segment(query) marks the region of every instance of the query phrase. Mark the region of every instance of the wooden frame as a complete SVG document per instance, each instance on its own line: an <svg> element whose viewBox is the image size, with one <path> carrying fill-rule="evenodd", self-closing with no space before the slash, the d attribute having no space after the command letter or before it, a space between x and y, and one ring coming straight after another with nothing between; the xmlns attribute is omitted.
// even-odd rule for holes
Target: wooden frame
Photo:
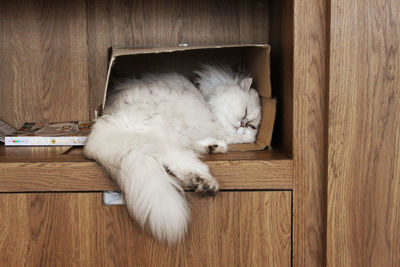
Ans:
<svg viewBox="0 0 400 267"><path fill-rule="evenodd" d="M132 42L136 45L174 45L184 42L200 45L259 42L264 43L270 40L273 48L271 59L278 69L272 70L273 92L281 101L278 105L278 124L274 139L278 149L274 152L252 152L205 158L223 189L288 189L293 191L293 266L321 266L324 262L324 222L326 162L327 60L327 45L328 1L323 0L248 1L240 1L234 4L228 1L214 6L211 0L190 8L191 16L181 18L177 21L166 20L159 29L154 19L168 17L185 10L185 1L174 1L173 9L168 6L157 7L154 1L149 1L151 15L145 17L143 7L132 2L114 2L87 0L86 6L77 0L67 4L48 1L39 6L33 1L23 2L3 1L0 5L0 21L8 31L0 34L0 49L0 65L8 71L0 73L1 118L16 126L27 120L56 120L87 119L91 117L103 89L107 57L105 51L111 44ZM7 192L98 190L115 189L115 185L106 178L99 166L82 158L79 150L62 156L50 151L26 153L7 151L0 147L0 191ZM56 103L61 95L51 89L60 82L60 75L51 78L47 73L52 71L51 59L71 69L68 75L80 77L75 83L61 82L62 90L70 92L69 96L61 106L71 111L65 113L53 112L58 108ZM46 53L29 54L27 59L21 58L21 52L41 50L44 43L51 55L49 60ZM11 24L12 20L25 21L21 14L29 18L30 31L19 28L18 24ZM36 69L35 60L41 61L47 67L42 71ZM209 20L202 20L198 12L210 13ZM64 10L68 11L61 22L56 19ZM27 74L33 86L20 78ZM75 169L77 173L85 170L86 175L78 176L70 169ZM136 10L135 17L131 17L126 11ZM213 25L226 25L214 32ZM78 27L77 22L86 23L86 28ZM29 103L33 99L41 104ZM68 105L74 102L73 111ZM13 63L18 72L13 72ZM141 28L139 22L147 24ZM41 12L47 16L37 16ZM58 42L64 37L66 42ZM83 110L81 105L89 107ZM66 65L60 63L70 62Z"/></svg>

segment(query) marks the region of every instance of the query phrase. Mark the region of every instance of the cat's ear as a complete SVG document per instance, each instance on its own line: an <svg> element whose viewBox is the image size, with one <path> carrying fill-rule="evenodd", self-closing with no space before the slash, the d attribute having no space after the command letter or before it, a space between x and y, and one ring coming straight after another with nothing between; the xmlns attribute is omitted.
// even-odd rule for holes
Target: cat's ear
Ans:
<svg viewBox="0 0 400 267"><path fill-rule="evenodd" d="M248 92L250 89L252 82L252 78L246 77L248 78L244 78L240 83L240 86L243 91Z"/></svg>

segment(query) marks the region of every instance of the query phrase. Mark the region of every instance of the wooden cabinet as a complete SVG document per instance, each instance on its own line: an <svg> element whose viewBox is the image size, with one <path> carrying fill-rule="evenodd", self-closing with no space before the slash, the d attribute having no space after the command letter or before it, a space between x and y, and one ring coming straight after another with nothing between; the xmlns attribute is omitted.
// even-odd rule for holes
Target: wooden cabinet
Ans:
<svg viewBox="0 0 400 267"><path fill-rule="evenodd" d="M0 256L7 255L7 260L24 262L32 258L39 265L66 261L77 264L93 260L113 265L136 264L137 257L147 261L165 260L173 265L245 263L255 265L263 260L270 266L283 266L291 263L295 266L396 266L400 263L399 209L400 137L399 18L400 8L398 0L376 1L311 0L167 1L154 0L20 1L3 0L0 5L0 119L17 126L26 121L57 121L90 119L102 95L106 73L108 50L111 45L158 46L174 46L178 44L201 45L271 43L271 64L272 94L277 100L277 114L272 145L275 150L210 156L204 158L224 191L213 200L193 198L194 217L190 234L185 244L176 249L166 249L153 242L128 220L123 207L103 207L98 198L103 190L117 189L96 163L83 159L79 149L64 154L48 149L6 149L0 146L0 245L3 249ZM68 239L59 238L60 231L74 234Z"/></svg>
<svg viewBox="0 0 400 267"><path fill-rule="evenodd" d="M302 157L295 147L293 118L295 101L293 81L294 17L294 1L262 0L240 1L131 0L125 1L106 0L68 1L5 0L0 3L0 118L16 127L27 121L51 121L86 120L94 117L94 111L102 99L108 60L108 49L113 45L150 46L174 46L178 44L201 45L268 43L272 45L271 59L274 66L272 70L273 96L279 99L276 129L273 144L275 150L209 156L204 158L212 173L219 182L222 192L213 199L192 197L193 219L189 234L184 244L175 248L167 248L147 236L128 218L124 207L106 207L101 204L101 191L119 189L105 175L101 167L94 162L85 160L79 148L63 154L61 149L37 148L0 148L0 244L2 261L12 266L21 265L43 266L56 265L97 266L102 265L131 266L135 265L220 266L256 265L261 266L290 266L295 258L301 264L310 258L318 262L320 258L319 245L313 246L312 253L297 253L309 249L304 233L302 207L305 203L298 197L308 192L302 181L295 186L294 177L294 161ZM308 220L313 224L316 220L313 216ZM293 232L298 237L294 243ZM302 201L293 201L294 196Z"/></svg>
<svg viewBox="0 0 400 267"><path fill-rule="evenodd" d="M117 189L96 163L83 159L79 148L62 155L58 149L6 149L0 145L0 259L12 266L26 264L35 266L58 265L113 265L118 266L143 264L191 266L201 265L316 266L398 266L400 261L399 211L400 165L400 76L399 1L288 0L190 1L181 0L161 1L154 0L20 1L3 0L0 5L0 119L17 126L26 121L57 121L90 119L102 96L108 57L107 50L111 45L156 46L174 46L178 44L201 45L271 43L271 64L272 94L277 100L277 114L272 145L274 150L209 156L204 158L212 173L219 181L223 192L214 199L200 199L193 197L193 220L188 238L183 245L175 248L166 248L150 239L129 220L123 207L104 207L100 200L101 191Z"/></svg>
<svg viewBox="0 0 400 267"><path fill-rule="evenodd" d="M169 247L156 241L136 225L128 215L125 206L107 206L102 204L102 191L118 189L97 163L84 159L80 148L73 149L68 153L60 154L60 148L7 148L0 146L0 207L1 237L0 248L3 262L10 266L26 265L31 266L63 266L70 264L77 266L175 266L200 266L247 265L290 266L292 259L292 228L293 224L292 203L292 183L293 163L284 153L277 151L261 152L232 152L225 155L210 155L204 158L210 168L212 173L220 182L221 192L214 198L201 198L193 193L188 193L192 208L192 220L189 233L183 244L175 247Z"/></svg>
<svg viewBox="0 0 400 267"><path fill-rule="evenodd" d="M97 192L85 193L40 193L0 194L1 213L0 244L2 266L174 266L291 266L291 231L292 219L290 191L242 191L238 192L222 192L214 198L200 198L190 193L193 214L190 231L183 244L173 247L168 247L157 242L130 219L124 206L106 206L102 204L102 193Z"/></svg>

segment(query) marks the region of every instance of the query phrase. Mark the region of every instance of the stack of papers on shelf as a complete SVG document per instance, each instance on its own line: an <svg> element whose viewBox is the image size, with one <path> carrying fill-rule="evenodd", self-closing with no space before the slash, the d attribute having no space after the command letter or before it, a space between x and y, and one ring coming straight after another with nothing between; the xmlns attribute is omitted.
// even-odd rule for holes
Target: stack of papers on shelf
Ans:
<svg viewBox="0 0 400 267"><path fill-rule="evenodd" d="M81 146L85 145L89 133L94 122L84 122L72 121L74 122L56 123L26 123L18 130L11 133L7 133L4 137L5 146Z"/></svg>
<svg viewBox="0 0 400 267"><path fill-rule="evenodd" d="M4 122L0 120L0 142L5 142L5 136L12 134L17 131L16 129Z"/></svg>

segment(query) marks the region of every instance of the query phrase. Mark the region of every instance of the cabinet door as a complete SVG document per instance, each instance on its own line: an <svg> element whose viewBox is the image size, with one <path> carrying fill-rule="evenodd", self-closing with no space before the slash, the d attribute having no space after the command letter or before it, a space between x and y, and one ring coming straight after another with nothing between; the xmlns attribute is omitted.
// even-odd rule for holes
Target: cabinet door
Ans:
<svg viewBox="0 0 400 267"><path fill-rule="evenodd" d="M353 1L331 0L329 108L328 175L327 266L399 266L400 262L400 88L400 0L379 1L371 0L359 0Z"/></svg>
<svg viewBox="0 0 400 267"><path fill-rule="evenodd" d="M2 262L9 266L236 266L241 265L264 266L291 266L291 191L256 191L241 192L222 192L214 198L200 198L193 194L190 195L192 206L192 221L189 234L183 244L173 247L168 247L159 243L143 231L128 217L125 206L103 206L101 193L50 193L0 194L0 205L3 209L0 213L0 247Z"/></svg>

